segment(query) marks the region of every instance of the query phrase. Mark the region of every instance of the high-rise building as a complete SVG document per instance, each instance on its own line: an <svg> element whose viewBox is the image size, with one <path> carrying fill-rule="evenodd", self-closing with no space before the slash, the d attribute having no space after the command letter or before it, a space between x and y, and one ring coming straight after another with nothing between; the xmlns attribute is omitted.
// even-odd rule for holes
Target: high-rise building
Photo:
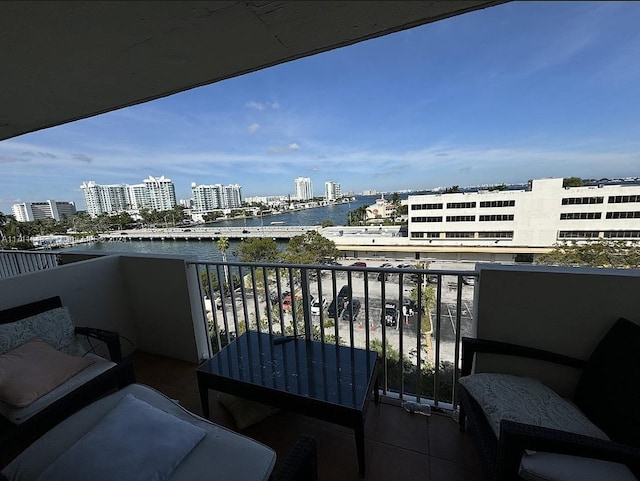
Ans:
<svg viewBox="0 0 640 481"><path fill-rule="evenodd" d="M218 209L225 209L238 208L242 206L241 186L238 184L230 184L224 187L222 184L204 185L197 185L193 181L191 185L193 200L193 206L195 211L201 212L205 212Z"/></svg>
<svg viewBox="0 0 640 481"><path fill-rule="evenodd" d="M297 199L302 201L309 200L313 198L313 194L312 183L311 179L307 177L299 177L294 180L295 188L295 194Z"/></svg>
<svg viewBox="0 0 640 481"><path fill-rule="evenodd" d="M336 200L342 197L341 188L340 184L336 182L332 181L326 181L325 184L325 200L330 201Z"/></svg>
<svg viewBox="0 0 640 481"><path fill-rule="evenodd" d="M159 211L168 210L172 209L177 204L174 184L171 180L163 176L159 177L148 176L150 178L144 179L150 203L149 208Z"/></svg>
<svg viewBox="0 0 640 481"><path fill-rule="evenodd" d="M48 200L41 202L27 202L13 205L12 210L13 214L18 222L25 222L49 218L60 220L65 216L71 217L77 213L74 202L60 202L53 200Z"/></svg>
<svg viewBox="0 0 640 481"><path fill-rule="evenodd" d="M111 214L128 211L134 212L144 208L161 211L172 209L176 204L175 188L171 180L163 176L155 178L151 176L141 184L130 185L124 184L100 185L93 181L83 182L80 187L84 194L88 214L94 217L104 213Z"/></svg>

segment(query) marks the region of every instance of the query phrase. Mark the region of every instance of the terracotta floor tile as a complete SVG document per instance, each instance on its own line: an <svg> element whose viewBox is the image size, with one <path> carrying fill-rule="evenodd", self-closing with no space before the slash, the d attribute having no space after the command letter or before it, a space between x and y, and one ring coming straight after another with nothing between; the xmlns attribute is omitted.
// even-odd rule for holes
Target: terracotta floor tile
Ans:
<svg viewBox="0 0 640 481"><path fill-rule="evenodd" d="M365 440L366 480L379 481L407 481L416 480L453 481L465 479L481 479L482 473L477 452L469 434L458 432L458 424L449 417L435 414L429 417L409 414L389 399L377 406L372 403L368 410L365 426ZM356 451L354 434L352 430L303 415L281 411L240 432L271 447L277 454L276 471L301 434L307 434L315 437L318 443L318 475L320 481L359 481ZM196 365L145 353L138 352L133 355L138 382L152 386L172 398L178 399L183 407L201 416L200 401L195 374ZM233 416L217 401L217 392L209 391L209 402L212 421L233 430L237 430Z"/></svg>

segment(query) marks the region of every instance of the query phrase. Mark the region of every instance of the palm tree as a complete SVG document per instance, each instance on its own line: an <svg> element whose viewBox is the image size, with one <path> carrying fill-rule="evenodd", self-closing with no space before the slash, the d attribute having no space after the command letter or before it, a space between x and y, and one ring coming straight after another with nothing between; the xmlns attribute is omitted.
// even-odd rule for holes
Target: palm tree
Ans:
<svg viewBox="0 0 640 481"><path fill-rule="evenodd" d="M229 239L226 237L220 237L216 243L217 248L219 249L222 255L222 259L225 264L227 261L227 251L229 247ZM228 275L227 266L223 266L225 277L225 281L228 285Z"/></svg>

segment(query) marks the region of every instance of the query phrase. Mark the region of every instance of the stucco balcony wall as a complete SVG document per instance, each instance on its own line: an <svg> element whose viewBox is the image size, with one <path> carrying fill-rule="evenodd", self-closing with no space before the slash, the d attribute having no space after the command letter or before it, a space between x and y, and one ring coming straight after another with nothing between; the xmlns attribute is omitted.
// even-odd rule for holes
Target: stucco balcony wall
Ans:
<svg viewBox="0 0 640 481"><path fill-rule="evenodd" d="M194 268L187 266L184 259L158 256L123 256L113 255L77 262L54 268L0 280L0 310L52 296L60 296L64 305L68 306L76 324L117 331L123 336L122 346L125 356L138 348L151 353L191 362L196 362L204 358L208 352L206 331L202 317L197 275Z"/></svg>
<svg viewBox="0 0 640 481"><path fill-rule="evenodd" d="M515 343L548 350L581 359L587 359L599 341L619 317L625 317L634 322L640 322L640 271L627 269L574 268L535 266L510 266L487 264L478 264L479 280L476 285L474 304L476 337ZM563 369L555 365L533 361L506 359L502 356L483 355L478 357L476 367L478 371L489 370L535 376L563 395L572 395L579 373L571 368Z"/></svg>

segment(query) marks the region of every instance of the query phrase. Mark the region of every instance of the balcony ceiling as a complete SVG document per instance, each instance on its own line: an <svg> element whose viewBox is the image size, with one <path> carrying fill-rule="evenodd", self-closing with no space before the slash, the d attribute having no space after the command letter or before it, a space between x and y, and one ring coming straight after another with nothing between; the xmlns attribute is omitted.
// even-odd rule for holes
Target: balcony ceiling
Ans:
<svg viewBox="0 0 640 481"><path fill-rule="evenodd" d="M96 2L92 1L46 2L10 1L0 3L0 140L136 104L317 53L497 4L503 1L379 1L361 2L339 1L236 1Z"/></svg>

